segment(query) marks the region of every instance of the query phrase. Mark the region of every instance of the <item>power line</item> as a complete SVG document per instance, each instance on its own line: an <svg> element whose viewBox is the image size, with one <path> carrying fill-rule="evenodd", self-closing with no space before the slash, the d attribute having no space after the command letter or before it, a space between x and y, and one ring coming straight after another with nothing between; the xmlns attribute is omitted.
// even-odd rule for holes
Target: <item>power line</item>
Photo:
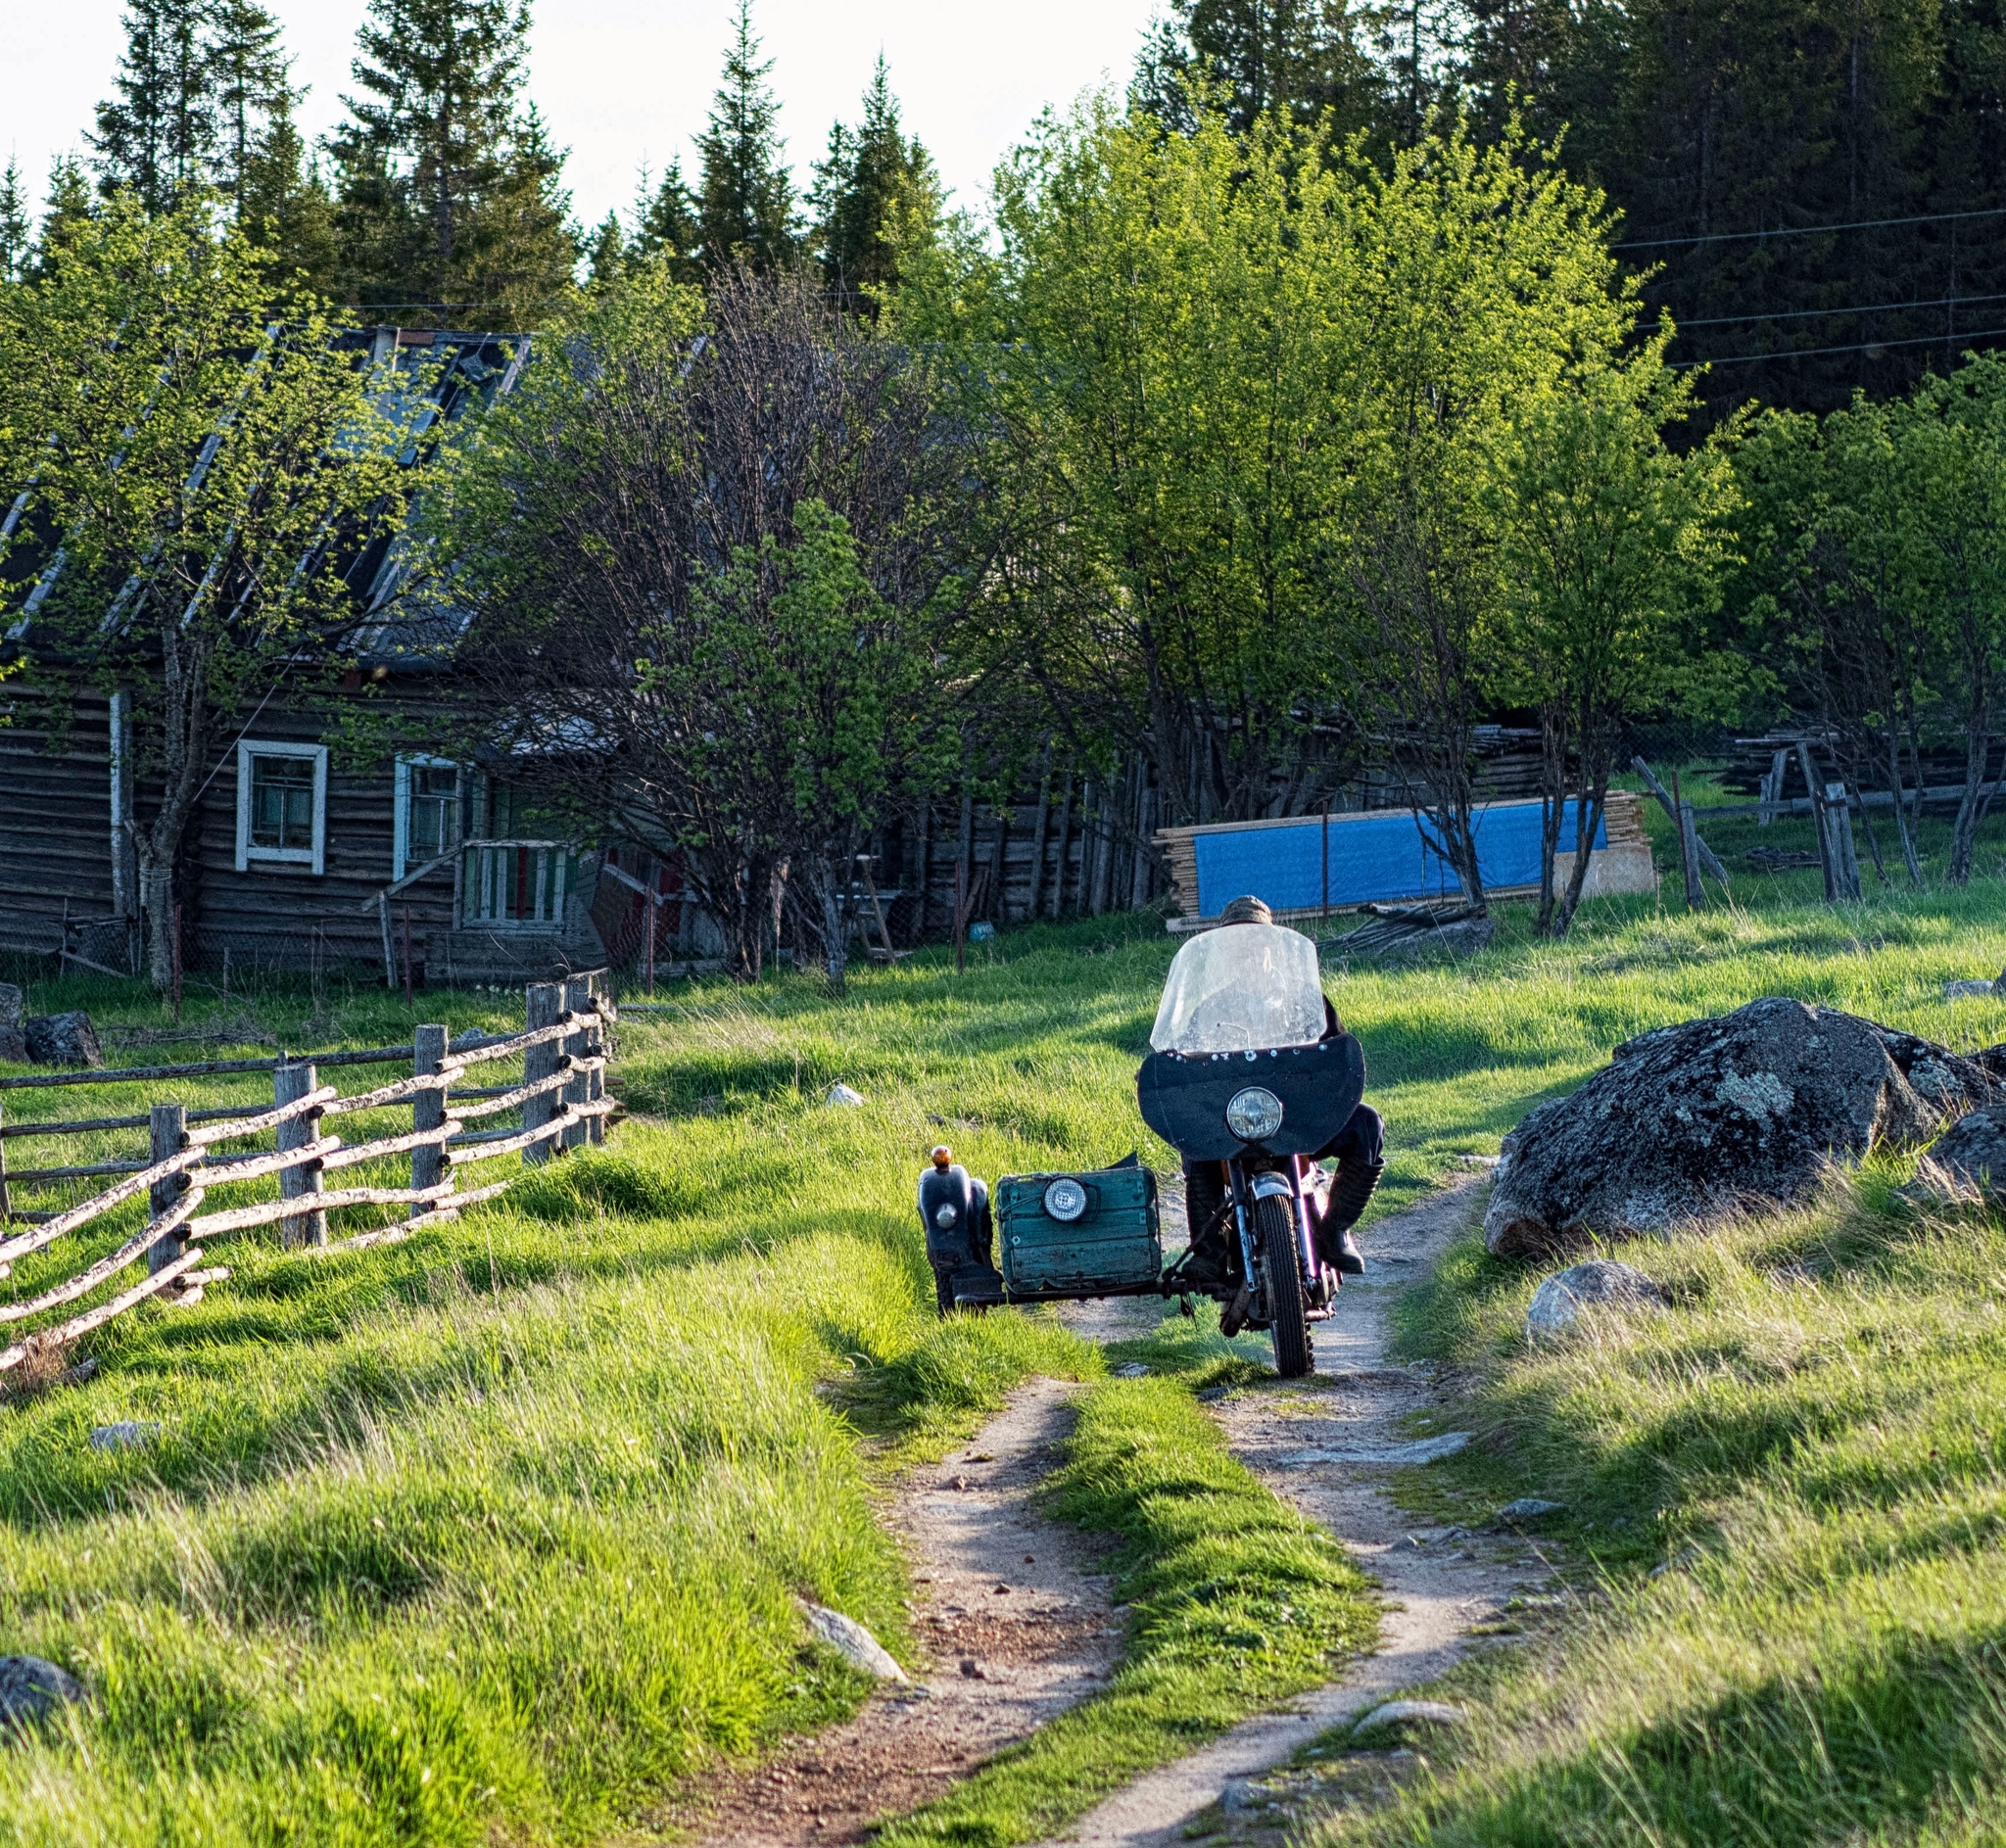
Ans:
<svg viewBox="0 0 2006 1848"><path fill-rule="evenodd" d="M1788 360L1810 356L1921 345L1957 344L2006 337L2006 326L1998 329L1967 331L1889 341L1871 341L1813 349L1793 350L1669 363L1667 369L1689 369L1696 366L1712 366L1768 360Z"/></svg>
<svg viewBox="0 0 2006 1848"><path fill-rule="evenodd" d="M1855 229L1948 221L2006 215L2006 207L2000 208L1846 222L1837 224L1794 227L1664 239L1628 241L1610 246L1611 250L1687 247L1729 241L1742 241L1814 235Z"/></svg>
<svg viewBox="0 0 2006 1848"><path fill-rule="evenodd" d="M1913 309L1968 306L2006 300L2006 295L1988 295L1980 297L1944 298L1936 300L1749 314L1676 321L1678 332L1683 335L1688 328L1766 321L1839 316L1848 314L1866 314Z"/></svg>

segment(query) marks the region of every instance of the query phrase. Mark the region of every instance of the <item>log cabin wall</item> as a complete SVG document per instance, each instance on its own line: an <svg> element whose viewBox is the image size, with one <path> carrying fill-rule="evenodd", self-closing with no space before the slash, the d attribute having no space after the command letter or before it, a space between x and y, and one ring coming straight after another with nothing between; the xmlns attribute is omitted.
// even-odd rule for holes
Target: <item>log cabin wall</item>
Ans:
<svg viewBox="0 0 2006 1848"><path fill-rule="evenodd" d="M64 921L108 918L114 914L109 701L97 695L76 700L59 752L51 752L50 715L43 703L24 693L7 699L8 723L0 726L0 948L53 955L63 944Z"/></svg>

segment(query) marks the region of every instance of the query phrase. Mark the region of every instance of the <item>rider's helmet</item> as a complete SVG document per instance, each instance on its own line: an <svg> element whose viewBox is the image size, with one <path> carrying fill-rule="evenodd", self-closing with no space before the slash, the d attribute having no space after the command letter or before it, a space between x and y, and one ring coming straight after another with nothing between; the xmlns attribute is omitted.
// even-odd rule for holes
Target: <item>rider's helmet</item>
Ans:
<svg viewBox="0 0 2006 1848"><path fill-rule="evenodd" d="M1220 913L1218 922L1222 925L1245 924L1272 924L1274 921L1271 910L1263 900L1251 895L1244 895L1231 900Z"/></svg>

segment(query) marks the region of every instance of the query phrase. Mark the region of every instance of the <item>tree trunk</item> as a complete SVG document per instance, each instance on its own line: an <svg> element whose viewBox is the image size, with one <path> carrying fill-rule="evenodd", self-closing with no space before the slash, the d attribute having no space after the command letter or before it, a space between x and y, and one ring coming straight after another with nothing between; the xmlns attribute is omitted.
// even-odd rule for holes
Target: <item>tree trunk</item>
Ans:
<svg viewBox="0 0 2006 1848"><path fill-rule="evenodd" d="M1550 702L1541 712L1542 755L1542 813L1540 889L1534 933L1542 937L1565 935L1571 905L1561 911L1556 925L1555 860L1563 823L1566 794L1566 712L1557 702Z"/></svg>
<svg viewBox="0 0 2006 1848"><path fill-rule="evenodd" d="M1963 886L1969 881L1975 850L1976 836L1985 806L1982 795L1990 735L1982 719L1975 716L1968 727L1966 776L1953 830L1948 877L1952 885Z"/></svg>
<svg viewBox="0 0 2006 1848"><path fill-rule="evenodd" d="M1070 767L1062 774L1062 796L1058 823L1055 861L1048 911L1051 919L1056 923L1063 915L1071 846L1074 792L1074 774Z"/></svg>
<svg viewBox="0 0 2006 1848"><path fill-rule="evenodd" d="M1906 794L1901 770L1899 737L1891 726L1888 734L1888 765L1890 776L1889 785L1898 836L1906 868L1912 886L1919 889L1923 882L1919 860L1906 808Z"/></svg>

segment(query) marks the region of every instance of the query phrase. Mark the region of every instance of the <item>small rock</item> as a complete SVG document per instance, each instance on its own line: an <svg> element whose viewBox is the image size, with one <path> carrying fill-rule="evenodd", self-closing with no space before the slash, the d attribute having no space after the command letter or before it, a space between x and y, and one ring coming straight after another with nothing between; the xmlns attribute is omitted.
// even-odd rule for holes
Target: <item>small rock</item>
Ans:
<svg viewBox="0 0 2006 1848"><path fill-rule="evenodd" d="M86 1698L83 1686L57 1665L31 1655L0 1656L0 1730L18 1732L54 1713L60 1706L79 1702Z"/></svg>
<svg viewBox="0 0 2006 1848"><path fill-rule="evenodd" d="M1529 1339L1554 1338L1573 1330L1584 1307L1615 1310L1665 1306L1670 1299L1648 1276L1631 1266L1607 1259L1592 1259L1571 1266L1545 1280L1527 1310L1526 1326Z"/></svg>
<svg viewBox="0 0 2006 1848"><path fill-rule="evenodd" d="M89 1013L80 1010L27 1019L24 1024L24 1035L28 1058L34 1064L69 1067L102 1067L105 1061Z"/></svg>
<svg viewBox="0 0 2006 1848"><path fill-rule="evenodd" d="M1946 999L1993 997L1999 993L1996 983L1991 980L1946 980L1943 985L1943 992Z"/></svg>
<svg viewBox="0 0 2006 1848"><path fill-rule="evenodd" d="M1409 1725L1458 1727L1468 1724L1466 1711L1460 1707L1441 1702L1412 1699L1400 1699L1385 1703L1367 1713L1354 1726L1354 1735L1360 1735Z"/></svg>
<svg viewBox="0 0 2006 1848"><path fill-rule="evenodd" d="M1565 1510L1565 1504L1544 1498L1528 1496L1515 1499L1498 1510L1494 1520L1514 1523L1538 1519Z"/></svg>
<svg viewBox="0 0 2006 1848"><path fill-rule="evenodd" d="M986 1679L977 1661L971 1658L962 1658L959 1663L959 1671L962 1676L969 1679L979 1680Z"/></svg>
<svg viewBox="0 0 2006 1848"><path fill-rule="evenodd" d="M814 1636L852 1665L880 1680L903 1682L908 1679L898 1664L865 1627L843 1614L805 1599L795 1599Z"/></svg>
<svg viewBox="0 0 2006 1848"><path fill-rule="evenodd" d="M1996 1198L2006 1193L2006 1113L1997 1107L1974 1110L1959 1118L1939 1137L1919 1164L1915 1179L1898 1191L1904 1198L1924 1204L1942 1204L1972 1201L1975 1196Z"/></svg>
<svg viewBox="0 0 2006 1848"><path fill-rule="evenodd" d="M1201 1402L1212 1403L1218 1402L1227 1398L1231 1390L1229 1386L1219 1385L1200 1390L1194 1397Z"/></svg>
<svg viewBox="0 0 2006 1848"><path fill-rule="evenodd" d="M825 1097L825 1105L836 1107L861 1107L866 1101L862 1094L846 1084L838 1082L831 1086Z"/></svg>
<svg viewBox="0 0 2006 1848"><path fill-rule="evenodd" d="M1145 1363L1131 1362L1117 1367L1113 1370L1117 1377L1133 1379L1147 1376L1151 1370Z"/></svg>
<svg viewBox="0 0 2006 1848"><path fill-rule="evenodd" d="M101 1451L116 1451L143 1447L157 1439L161 1432L161 1425L155 1422L119 1421L94 1428L86 1441L90 1448Z"/></svg>
<svg viewBox="0 0 2006 1848"><path fill-rule="evenodd" d="M1682 1570L1700 1559L1700 1550L1697 1546L1688 1545L1668 1559L1650 1569L1648 1577L1654 1580L1675 1571Z"/></svg>

